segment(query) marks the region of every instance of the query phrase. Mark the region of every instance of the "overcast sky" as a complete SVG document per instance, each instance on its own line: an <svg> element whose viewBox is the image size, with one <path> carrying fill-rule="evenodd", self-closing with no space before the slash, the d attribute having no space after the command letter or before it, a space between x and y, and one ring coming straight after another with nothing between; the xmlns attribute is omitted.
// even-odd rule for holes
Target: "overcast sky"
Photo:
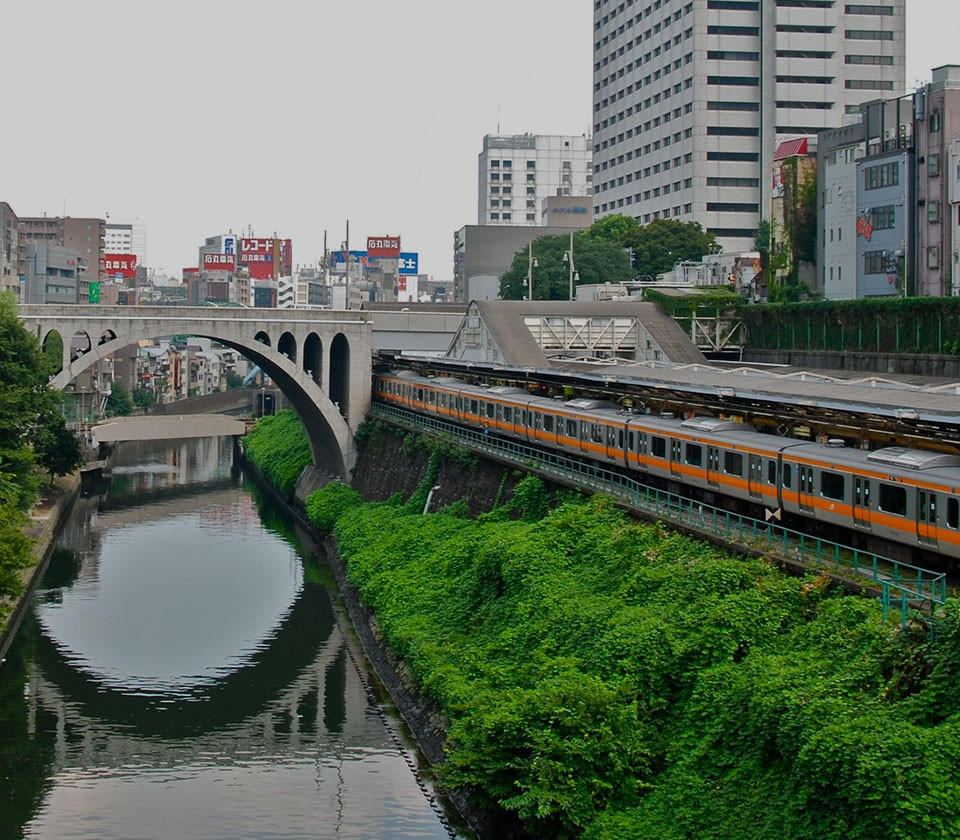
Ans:
<svg viewBox="0 0 960 840"><path fill-rule="evenodd" d="M0 16L5 74L0 151L0 197L20 215L94 216L147 222L147 265L172 275L197 262L197 249L205 237L231 231L292 239L295 264L314 264L322 256L325 232L329 249L341 246L349 219L351 248L364 248L367 235L401 235L403 251L420 252L420 270L439 280L451 280L453 233L477 220L477 159L484 135L492 133L583 134L591 130L592 4L589 0L491 0L451 3L438 0L355 0L348 2L173 0L148 4L104 0L7 3ZM907 85L930 80L930 68L960 60L942 0L907 0Z"/></svg>

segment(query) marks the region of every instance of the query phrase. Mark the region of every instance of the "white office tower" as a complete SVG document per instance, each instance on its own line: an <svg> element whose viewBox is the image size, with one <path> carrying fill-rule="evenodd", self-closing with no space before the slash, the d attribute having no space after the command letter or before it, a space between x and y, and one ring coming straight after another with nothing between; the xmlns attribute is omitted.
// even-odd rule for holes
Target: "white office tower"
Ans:
<svg viewBox="0 0 960 840"><path fill-rule="evenodd" d="M135 254L140 265L147 265L147 223L139 219L130 221L112 220L107 219L104 228L104 252L108 254Z"/></svg>
<svg viewBox="0 0 960 840"><path fill-rule="evenodd" d="M727 253L751 249L759 220L768 216L772 157L781 140L814 135L821 129L841 126L855 115L861 102L903 95L905 87L905 0L882 0L877 6L818 0L594 0L594 207L596 218L617 213L633 216L644 224L661 217L696 222L717 235Z"/></svg>
<svg viewBox="0 0 960 840"><path fill-rule="evenodd" d="M483 138L483 149L479 156L478 205L478 225L541 226L540 209L545 199L554 196L586 196L592 193L593 155L589 136L537 135L488 135Z"/></svg>

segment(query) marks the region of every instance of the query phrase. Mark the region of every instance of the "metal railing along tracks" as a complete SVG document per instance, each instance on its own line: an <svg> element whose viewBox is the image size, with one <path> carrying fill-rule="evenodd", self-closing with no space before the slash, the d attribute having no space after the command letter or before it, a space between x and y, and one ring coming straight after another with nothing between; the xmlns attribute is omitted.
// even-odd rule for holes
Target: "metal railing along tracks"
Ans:
<svg viewBox="0 0 960 840"><path fill-rule="evenodd" d="M947 585L946 575L788 528L774 522L763 521L646 485L630 476L556 452L468 428L393 406L373 404L371 412L374 416L397 425L439 436L451 437L470 450L539 474L571 486L607 495L644 516L667 521L696 534L719 540L734 547L830 573L852 582L864 581L879 591L885 618L889 612L898 611L903 625L912 616L946 603Z"/></svg>

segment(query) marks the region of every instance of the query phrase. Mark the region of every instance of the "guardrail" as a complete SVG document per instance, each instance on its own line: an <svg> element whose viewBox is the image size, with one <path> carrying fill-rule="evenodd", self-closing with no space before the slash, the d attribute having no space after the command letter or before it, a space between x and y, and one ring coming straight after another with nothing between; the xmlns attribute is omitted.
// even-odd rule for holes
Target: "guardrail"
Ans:
<svg viewBox="0 0 960 840"><path fill-rule="evenodd" d="M554 452L478 431L396 407L373 404L371 412L374 416L395 424L440 436L451 436L471 450L544 475L570 485L611 496L621 503L652 518L667 520L696 533L717 537L732 545L842 576L848 580L864 580L878 587L885 618L891 610L899 610L902 623L925 608L946 604L947 584L946 575L787 528L781 525L752 518L648 486L624 474Z"/></svg>

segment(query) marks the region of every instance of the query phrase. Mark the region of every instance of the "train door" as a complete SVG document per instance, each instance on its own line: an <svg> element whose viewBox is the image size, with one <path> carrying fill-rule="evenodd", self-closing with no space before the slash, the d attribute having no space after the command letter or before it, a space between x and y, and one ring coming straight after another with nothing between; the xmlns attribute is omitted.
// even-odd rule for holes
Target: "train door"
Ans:
<svg viewBox="0 0 960 840"><path fill-rule="evenodd" d="M623 460L625 445L625 434L623 426L616 426L611 424L604 426L605 446L605 453L608 461L619 462Z"/></svg>
<svg viewBox="0 0 960 840"><path fill-rule="evenodd" d="M720 455L720 451L718 447L707 445L707 452L706 466L707 476L707 482L710 487L719 487Z"/></svg>
<svg viewBox="0 0 960 840"><path fill-rule="evenodd" d="M871 489L869 479L854 475L853 484L853 522L856 527L869 529L871 525Z"/></svg>
<svg viewBox="0 0 960 840"><path fill-rule="evenodd" d="M749 454L748 459L748 491L751 499L763 499L763 461L762 456L754 454Z"/></svg>
<svg viewBox="0 0 960 840"><path fill-rule="evenodd" d="M926 490L917 490L917 531L918 539L921 544L935 548L938 544L937 525L938 514L937 507L937 494Z"/></svg>
<svg viewBox="0 0 960 840"><path fill-rule="evenodd" d="M671 439L670 462L670 466L671 474L676 477L680 477L682 471L681 467L682 463L682 445L681 441L675 439Z"/></svg>
<svg viewBox="0 0 960 840"><path fill-rule="evenodd" d="M813 503L814 481L814 468L809 466L798 465L798 500L801 511L808 513L812 513L814 509Z"/></svg>

